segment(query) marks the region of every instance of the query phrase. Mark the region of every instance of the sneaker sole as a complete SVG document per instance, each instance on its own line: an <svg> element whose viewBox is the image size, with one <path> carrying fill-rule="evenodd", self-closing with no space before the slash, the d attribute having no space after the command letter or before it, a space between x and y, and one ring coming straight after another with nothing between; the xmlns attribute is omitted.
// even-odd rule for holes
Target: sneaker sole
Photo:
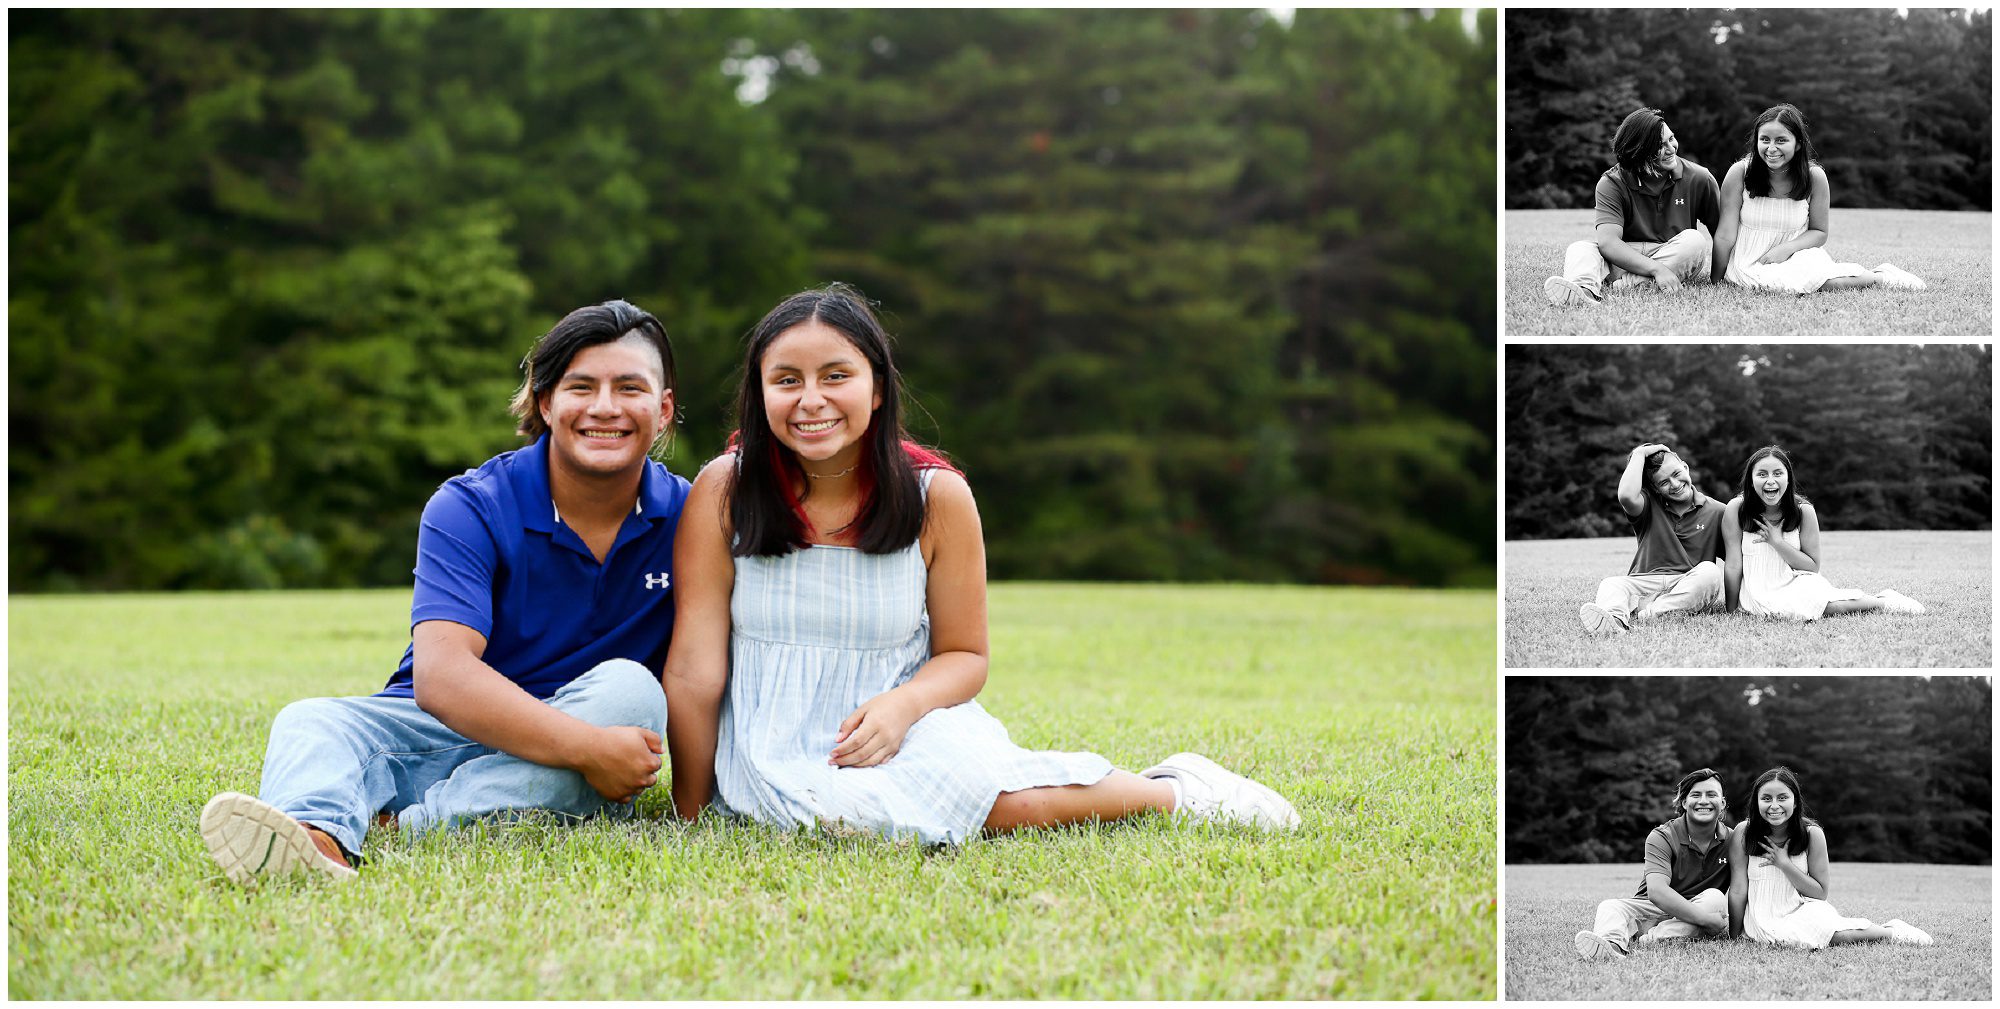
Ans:
<svg viewBox="0 0 2000 1009"><path fill-rule="evenodd" d="M1142 777L1153 777L1163 769L1193 774L1214 781L1226 781L1232 778L1242 781L1269 807L1279 810L1271 822L1257 817L1250 821L1253 825L1281 830L1296 829L1301 823L1301 818L1290 802L1270 788L1244 776L1235 774L1199 754L1184 752L1169 757L1142 773Z"/></svg>
<svg viewBox="0 0 2000 1009"><path fill-rule="evenodd" d="M1579 618L1587 632L1594 634L1626 632L1626 628L1618 623L1615 617L1595 604L1583 604L1579 609Z"/></svg>
<svg viewBox="0 0 2000 1009"><path fill-rule="evenodd" d="M1571 307L1577 305L1593 305L1597 302L1588 293L1574 283L1561 278L1552 277L1545 281L1544 292L1551 304L1557 307Z"/></svg>
<svg viewBox="0 0 2000 1009"><path fill-rule="evenodd" d="M1615 947L1607 940L1588 931L1580 931L1575 936L1573 941L1577 952L1582 959L1591 960L1606 958L1616 958L1619 954Z"/></svg>
<svg viewBox="0 0 2000 1009"><path fill-rule="evenodd" d="M317 848L304 825L265 802L242 793L224 792L211 799L200 813L200 833L210 853L231 881L246 885L261 876L281 876L304 868L340 881L357 877L355 870L328 860Z"/></svg>

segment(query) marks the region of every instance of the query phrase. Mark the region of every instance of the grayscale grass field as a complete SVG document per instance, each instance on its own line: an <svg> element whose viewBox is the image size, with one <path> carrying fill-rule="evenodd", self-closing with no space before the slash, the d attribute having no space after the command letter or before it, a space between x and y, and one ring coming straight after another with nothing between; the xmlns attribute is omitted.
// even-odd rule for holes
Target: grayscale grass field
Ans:
<svg viewBox="0 0 2000 1009"><path fill-rule="evenodd" d="M224 881L195 832L198 810L218 790L255 791L271 717L291 699L378 690L407 639L408 591L10 598L8 994L23 999L1403 998L1494 999L1498 990L1493 592L1001 584L992 589L993 668L981 700L1027 747L1093 750L1132 770L1185 747L1259 778L1294 800L1305 824L1287 836L1186 824L1163 817L982 839L949 851L773 830L723 820L488 824L410 844L383 830L369 835L361 879L344 887L294 878L242 889ZM668 810L665 782L640 801L650 818Z"/></svg>
<svg viewBox="0 0 2000 1009"><path fill-rule="evenodd" d="M1675 615L1636 624L1629 634L1594 637L1582 629L1577 609L1593 599L1602 578L1627 571L1634 549L1633 537L1505 542L1504 665L1509 668L1576 667L1595 668L1887 667L1892 668L1983 667L1992 666L1992 532L1832 532L1823 533L1823 571L1834 584L1872 592L1891 587L1924 603L1929 612L1919 615L1870 613L1799 623L1761 618L1740 612Z"/></svg>
<svg viewBox="0 0 2000 1009"><path fill-rule="evenodd" d="M1639 945L1631 957L1582 962L1572 945L1575 932L1591 928L1600 900L1633 895L1640 875L1637 864L1505 866L1505 993L1512 1000L1856 1001L1938 999L1989 1001L1992 996L1991 866L1834 862L1830 868L1829 901L1844 914L1878 921L1899 917L1931 933L1937 944L1928 948L1871 942L1810 951L1720 939Z"/></svg>
<svg viewBox="0 0 2000 1009"><path fill-rule="evenodd" d="M1542 287L1547 278L1561 273L1564 250L1573 241L1591 238L1592 210L1515 210L1505 212L1505 333L1509 336L1716 336L1733 338L1778 335L1866 337L1905 336L1992 336L1993 231L1990 212L1832 209L1827 250L1837 262L1855 262L1871 269L1886 260L1924 279L1930 288L1921 292L1880 289L1824 292L1806 296L1749 292L1731 285L1694 284L1674 295L1652 292L1614 293L1596 306L1559 308L1548 303Z"/></svg>

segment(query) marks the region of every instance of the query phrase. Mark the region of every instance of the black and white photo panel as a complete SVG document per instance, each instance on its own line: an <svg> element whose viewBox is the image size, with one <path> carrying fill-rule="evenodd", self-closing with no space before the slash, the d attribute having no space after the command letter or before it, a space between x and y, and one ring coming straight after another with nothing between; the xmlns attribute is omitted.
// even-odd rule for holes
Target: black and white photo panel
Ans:
<svg viewBox="0 0 2000 1009"><path fill-rule="evenodd" d="M1991 1000L1992 679L1990 675L1741 675L1506 676L1504 682L1505 813L1503 838L1504 996L1516 1000Z"/></svg>
<svg viewBox="0 0 2000 1009"><path fill-rule="evenodd" d="M1504 359L1503 657L1506 668L1987 668L1992 666L1992 350L1983 344L1668 344L1508 345Z"/></svg>

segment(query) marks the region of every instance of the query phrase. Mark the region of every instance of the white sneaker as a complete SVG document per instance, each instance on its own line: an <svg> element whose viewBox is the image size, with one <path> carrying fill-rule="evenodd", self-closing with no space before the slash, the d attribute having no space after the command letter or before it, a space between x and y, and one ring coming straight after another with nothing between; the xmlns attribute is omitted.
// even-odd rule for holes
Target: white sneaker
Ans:
<svg viewBox="0 0 2000 1009"><path fill-rule="evenodd" d="M1883 927L1891 933L1891 941L1898 944L1930 946L1935 944L1935 940L1926 932L1899 919L1893 919L1885 923Z"/></svg>
<svg viewBox="0 0 2000 1009"><path fill-rule="evenodd" d="M261 800L241 793L225 792L217 795L205 805L199 820L200 835L228 878L237 883L248 883L258 876L280 876L302 869L323 874L339 881L355 878L358 874L342 861L335 861L319 849L305 825Z"/></svg>
<svg viewBox="0 0 2000 1009"><path fill-rule="evenodd" d="M1627 953L1609 940L1592 932L1580 931L1574 936L1574 945L1580 957L1586 960L1627 956Z"/></svg>
<svg viewBox="0 0 2000 1009"><path fill-rule="evenodd" d="M1568 307L1578 305L1595 305L1600 303L1601 299L1596 293L1566 278L1552 276L1545 281L1544 288L1545 294L1552 305L1559 307Z"/></svg>
<svg viewBox="0 0 2000 1009"><path fill-rule="evenodd" d="M1923 280L1888 263L1883 263L1872 271L1879 277L1878 282L1880 286L1903 290L1925 290L1927 286Z"/></svg>
<svg viewBox="0 0 2000 1009"><path fill-rule="evenodd" d="M1926 611L1924 606L1919 602L1891 589L1885 589L1875 595L1882 602L1884 611L1896 613L1913 614L1921 614Z"/></svg>
<svg viewBox="0 0 2000 1009"><path fill-rule="evenodd" d="M1278 793L1258 783L1229 771L1200 755L1183 752L1169 757L1141 773L1144 778L1172 778L1180 784L1182 801L1178 810L1198 819L1244 823L1269 829L1288 830L1300 825L1300 818L1294 807Z"/></svg>
<svg viewBox="0 0 2000 1009"><path fill-rule="evenodd" d="M1586 631L1595 634L1601 633L1622 634L1629 629L1616 615L1596 604L1582 604L1579 610L1579 617Z"/></svg>

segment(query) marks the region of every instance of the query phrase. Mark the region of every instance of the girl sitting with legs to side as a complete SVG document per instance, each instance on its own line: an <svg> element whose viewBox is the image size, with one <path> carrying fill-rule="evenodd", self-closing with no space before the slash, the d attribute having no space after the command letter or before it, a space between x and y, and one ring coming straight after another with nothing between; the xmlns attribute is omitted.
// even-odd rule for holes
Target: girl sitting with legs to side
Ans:
<svg viewBox="0 0 2000 1009"><path fill-rule="evenodd" d="M909 441L902 427L899 378L885 332L858 292L836 284L788 297L750 335L732 450L707 465L696 480L679 528L675 559L676 629L666 666L674 803L680 816L693 819L712 798L723 811L776 825L808 825L957 844L982 831L1120 818L1153 809L1280 830L1298 825L1298 814L1278 793L1190 753L1175 754L1140 775L1118 770L1097 754L1023 750L975 699L988 678L985 557L979 518L968 483L944 458Z"/></svg>

